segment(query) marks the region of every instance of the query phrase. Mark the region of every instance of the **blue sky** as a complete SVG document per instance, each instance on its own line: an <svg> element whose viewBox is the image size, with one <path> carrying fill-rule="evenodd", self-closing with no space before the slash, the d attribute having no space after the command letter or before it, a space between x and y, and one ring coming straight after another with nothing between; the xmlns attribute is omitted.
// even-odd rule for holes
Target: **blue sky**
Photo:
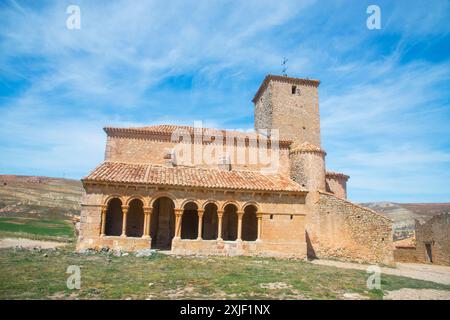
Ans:
<svg viewBox="0 0 450 320"><path fill-rule="evenodd" d="M449 202L450 195L450 1L264 1L197 0L193 1L72 1L0 1L0 173L55 176L79 179L103 160L105 137L102 127L106 125L136 126L160 123L193 124L193 120L203 120L205 126L233 129L253 128L253 107L251 100L265 74L280 74L282 57L288 57L288 75L321 79L319 88L323 146L327 153L327 169L349 173L349 198L356 201ZM382 30L370 30L366 28L367 6L376 3L381 9ZM66 29L67 5L77 4L81 10L81 30Z"/></svg>

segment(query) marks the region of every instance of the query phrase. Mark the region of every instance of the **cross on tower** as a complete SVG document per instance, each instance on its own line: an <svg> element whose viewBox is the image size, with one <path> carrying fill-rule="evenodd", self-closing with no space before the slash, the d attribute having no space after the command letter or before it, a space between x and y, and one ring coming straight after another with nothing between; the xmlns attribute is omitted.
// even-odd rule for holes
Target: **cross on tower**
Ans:
<svg viewBox="0 0 450 320"><path fill-rule="evenodd" d="M283 60L282 65L283 67L282 72L283 76L287 76L287 65L288 59L284 57Z"/></svg>

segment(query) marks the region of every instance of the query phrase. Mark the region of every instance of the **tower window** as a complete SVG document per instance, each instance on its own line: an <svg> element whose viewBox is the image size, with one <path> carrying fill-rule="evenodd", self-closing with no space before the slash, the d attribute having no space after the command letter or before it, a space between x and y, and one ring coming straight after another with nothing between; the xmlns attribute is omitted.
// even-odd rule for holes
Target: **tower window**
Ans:
<svg viewBox="0 0 450 320"><path fill-rule="evenodd" d="M292 86L292 94L296 94L297 92L297 86Z"/></svg>

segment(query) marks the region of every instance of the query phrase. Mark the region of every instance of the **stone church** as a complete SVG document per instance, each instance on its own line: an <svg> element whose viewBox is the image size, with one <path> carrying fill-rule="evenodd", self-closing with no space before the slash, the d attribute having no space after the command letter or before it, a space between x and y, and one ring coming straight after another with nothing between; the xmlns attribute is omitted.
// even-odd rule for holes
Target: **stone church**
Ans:
<svg viewBox="0 0 450 320"><path fill-rule="evenodd" d="M85 191L82 207L78 249L106 247L130 251L146 248L169 250L177 254L253 255L304 258L334 258L346 260L389 264L393 262L392 221L376 212L346 201L347 175L326 170L325 161L326 152L322 149L321 141L318 89L320 82L316 80L267 75L254 96L254 132L202 128L197 126L160 125L124 128L106 127L107 140L104 161L82 180Z"/></svg>

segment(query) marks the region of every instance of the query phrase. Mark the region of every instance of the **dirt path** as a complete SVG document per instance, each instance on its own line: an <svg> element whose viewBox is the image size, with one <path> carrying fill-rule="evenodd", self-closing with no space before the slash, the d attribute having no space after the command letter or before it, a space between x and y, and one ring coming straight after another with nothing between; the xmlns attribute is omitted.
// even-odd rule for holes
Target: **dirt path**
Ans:
<svg viewBox="0 0 450 320"><path fill-rule="evenodd" d="M385 274L407 277L422 280L430 281L442 284L450 285L450 267L444 266L422 264L404 263L397 263L395 268L381 267L381 272ZM332 266L349 269L366 270L370 266L367 265L355 263L324 260L317 259L312 261L313 264Z"/></svg>
<svg viewBox="0 0 450 320"><path fill-rule="evenodd" d="M57 242L51 241L44 241L34 240L23 238L2 238L4 239L0 239L0 248L8 248L15 247L19 246L25 248L33 248L38 247L42 249L49 249L59 247L66 245L66 243Z"/></svg>

